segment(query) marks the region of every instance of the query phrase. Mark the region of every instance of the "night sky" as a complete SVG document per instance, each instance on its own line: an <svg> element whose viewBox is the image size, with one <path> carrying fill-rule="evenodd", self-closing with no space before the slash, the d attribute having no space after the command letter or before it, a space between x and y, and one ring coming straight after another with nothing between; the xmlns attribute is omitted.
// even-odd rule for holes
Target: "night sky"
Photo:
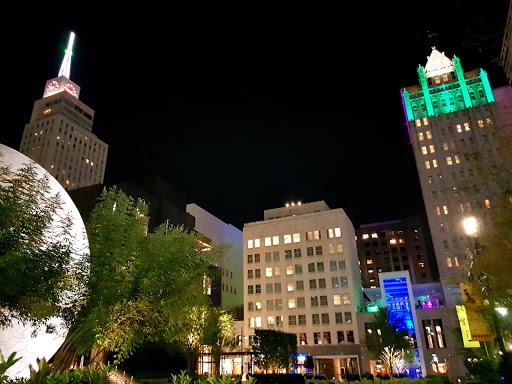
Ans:
<svg viewBox="0 0 512 384"><path fill-rule="evenodd" d="M417 84L416 67L425 64L433 46L450 56L457 55L466 71L481 67L487 70L493 88L507 84L498 62L509 0L480 1L476 0L331 2L339 7L322 7L313 1L305 6L274 1L193 2L184 1L154 5L149 2L87 3L79 8L0 9L3 78L1 142L18 150L25 123L29 122L34 101L42 96L46 80L57 76L70 29L77 33L70 78L81 87L80 99L96 111L93 132L109 145L105 183L111 184L148 176L159 176L186 194L188 202L194 202L219 218L242 229L243 223L263 219L263 209L281 207L287 202L325 200L331 208L343 208L355 225L398 219L423 212L424 207L400 97L400 87Z"/></svg>

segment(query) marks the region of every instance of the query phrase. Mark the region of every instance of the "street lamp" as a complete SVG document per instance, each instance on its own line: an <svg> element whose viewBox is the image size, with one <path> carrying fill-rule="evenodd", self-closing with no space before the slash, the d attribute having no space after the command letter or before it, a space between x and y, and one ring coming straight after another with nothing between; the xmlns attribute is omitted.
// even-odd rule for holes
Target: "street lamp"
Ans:
<svg viewBox="0 0 512 384"><path fill-rule="evenodd" d="M476 236L477 230L477 222L475 217L469 217L465 219L464 220L464 227L467 235L472 236Z"/></svg>

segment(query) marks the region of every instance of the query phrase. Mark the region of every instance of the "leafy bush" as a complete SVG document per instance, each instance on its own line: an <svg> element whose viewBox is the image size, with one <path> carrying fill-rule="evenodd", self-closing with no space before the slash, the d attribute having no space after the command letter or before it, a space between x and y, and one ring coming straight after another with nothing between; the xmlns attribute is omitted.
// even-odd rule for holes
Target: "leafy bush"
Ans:
<svg viewBox="0 0 512 384"><path fill-rule="evenodd" d="M4 374L6 371L19 360L22 358L15 358L16 352L11 353L7 359L8 360L5 360L1 351L0 352L0 384L5 382L8 380L8 376Z"/></svg>

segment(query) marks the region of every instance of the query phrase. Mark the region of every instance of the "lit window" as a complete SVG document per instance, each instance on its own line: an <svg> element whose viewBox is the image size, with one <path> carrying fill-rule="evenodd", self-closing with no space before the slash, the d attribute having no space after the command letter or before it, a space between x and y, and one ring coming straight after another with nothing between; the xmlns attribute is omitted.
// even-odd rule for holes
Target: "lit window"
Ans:
<svg viewBox="0 0 512 384"><path fill-rule="evenodd" d="M491 208L490 201L491 200L487 199L486 198L485 203L486 208Z"/></svg>
<svg viewBox="0 0 512 384"><path fill-rule="evenodd" d="M482 128L484 127L484 123L483 120L478 120L478 125L481 129Z"/></svg>
<svg viewBox="0 0 512 384"><path fill-rule="evenodd" d="M311 232L306 232L306 241L310 241L313 240L313 233Z"/></svg>
<svg viewBox="0 0 512 384"><path fill-rule="evenodd" d="M418 137L419 141L423 141L424 139L424 135L421 131L419 134L418 132Z"/></svg>
<svg viewBox="0 0 512 384"><path fill-rule="evenodd" d="M428 154L427 148L426 146L422 146L421 148L422 154L426 155L427 154Z"/></svg>
<svg viewBox="0 0 512 384"><path fill-rule="evenodd" d="M368 273L374 273L374 269L370 269L369 268Z"/></svg>
<svg viewBox="0 0 512 384"><path fill-rule="evenodd" d="M366 262L368 265L373 264L373 260L371 259L367 259Z"/></svg>
<svg viewBox="0 0 512 384"><path fill-rule="evenodd" d="M286 266L286 275L293 275L293 266Z"/></svg>
<svg viewBox="0 0 512 384"><path fill-rule="evenodd" d="M390 244L396 244L396 239L390 239Z"/></svg>
<svg viewBox="0 0 512 384"><path fill-rule="evenodd" d="M418 263L418 264L420 268L424 268L425 267L425 263L422 262Z"/></svg>
<svg viewBox="0 0 512 384"><path fill-rule="evenodd" d="M415 121L416 127L420 127L421 125L421 120L420 119L416 119Z"/></svg>
<svg viewBox="0 0 512 384"><path fill-rule="evenodd" d="M447 263L447 267L452 268L453 264L452 266L452 261L451 257L447 257L446 261Z"/></svg>
<svg viewBox="0 0 512 384"><path fill-rule="evenodd" d="M260 239L255 239L254 242L254 246L255 248L259 248L260 246Z"/></svg>
<svg viewBox="0 0 512 384"><path fill-rule="evenodd" d="M438 164L437 166L437 161L438 160L434 159L433 158L432 163L433 168L437 168Z"/></svg>
<svg viewBox="0 0 512 384"><path fill-rule="evenodd" d="M335 235L335 237L340 237L342 236L341 231L341 229L340 228L336 228L334 229Z"/></svg>
<svg viewBox="0 0 512 384"><path fill-rule="evenodd" d="M256 310L262 310L262 305L261 301L257 301L256 300L255 305Z"/></svg>
<svg viewBox="0 0 512 384"><path fill-rule="evenodd" d="M443 148L445 151L449 150L448 143L446 142L443 143Z"/></svg>
<svg viewBox="0 0 512 384"><path fill-rule="evenodd" d="M444 205L443 208L443 212L446 216L447 215L449 214L448 209L446 205Z"/></svg>
<svg viewBox="0 0 512 384"><path fill-rule="evenodd" d="M272 277L272 268L270 267L268 268L266 268L266 277Z"/></svg>
<svg viewBox="0 0 512 384"><path fill-rule="evenodd" d="M333 295L333 297L334 305L337 306L341 305L341 295L337 294Z"/></svg>
<svg viewBox="0 0 512 384"><path fill-rule="evenodd" d="M295 289L295 284L292 282L288 282L287 285L287 291L290 292L294 291Z"/></svg>
<svg viewBox="0 0 512 384"><path fill-rule="evenodd" d="M266 237L265 240L265 246L271 246L271 239L270 237Z"/></svg>
<svg viewBox="0 0 512 384"><path fill-rule="evenodd" d="M319 240L321 238L320 231L315 231L313 232L314 238L315 240Z"/></svg>
<svg viewBox="0 0 512 384"><path fill-rule="evenodd" d="M450 157L446 157L447 166L448 165L452 165L453 163L452 158Z"/></svg>
<svg viewBox="0 0 512 384"><path fill-rule="evenodd" d="M426 131L426 135L427 139L432 139L432 136L431 131Z"/></svg>
<svg viewBox="0 0 512 384"><path fill-rule="evenodd" d="M456 155L454 157L456 163L459 164L461 162L459 157L460 156Z"/></svg>
<svg viewBox="0 0 512 384"><path fill-rule="evenodd" d="M464 123L465 132L466 131L470 131L470 127L469 123Z"/></svg>
<svg viewBox="0 0 512 384"><path fill-rule="evenodd" d="M369 234L363 234L362 238L364 239L368 239L369 238Z"/></svg>
<svg viewBox="0 0 512 384"><path fill-rule="evenodd" d="M289 300L288 298L288 308L296 308L296 303L294 298L290 298Z"/></svg>
<svg viewBox="0 0 512 384"><path fill-rule="evenodd" d="M457 268L459 266L458 259L457 257L454 257L454 263Z"/></svg>
<svg viewBox="0 0 512 384"><path fill-rule="evenodd" d="M457 131L459 133L463 132L462 131L462 126L459 124L456 125Z"/></svg>
<svg viewBox="0 0 512 384"><path fill-rule="evenodd" d="M436 209L436 215L439 216L441 215L441 210L439 206L437 206Z"/></svg>
<svg viewBox="0 0 512 384"><path fill-rule="evenodd" d="M378 237L377 233L372 233L371 237L374 238L378 238Z"/></svg>
<svg viewBox="0 0 512 384"><path fill-rule="evenodd" d="M272 241L274 246L275 245L279 245L279 236L273 236Z"/></svg>
<svg viewBox="0 0 512 384"><path fill-rule="evenodd" d="M430 154L431 153L435 153L435 146L433 145L429 145Z"/></svg>
<svg viewBox="0 0 512 384"><path fill-rule="evenodd" d="M294 235L293 233L293 242L295 243L300 242L300 235L299 233L295 233Z"/></svg>
<svg viewBox="0 0 512 384"><path fill-rule="evenodd" d="M333 254L335 253L335 249L333 244L329 244L329 254Z"/></svg>
<svg viewBox="0 0 512 384"><path fill-rule="evenodd" d="M423 119L423 123L424 125L428 125L429 123L428 118L424 117Z"/></svg>
<svg viewBox="0 0 512 384"><path fill-rule="evenodd" d="M333 229L328 229L327 232L328 238L334 238L334 233Z"/></svg>
<svg viewBox="0 0 512 384"><path fill-rule="evenodd" d="M275 320L274 316L268 316L267 319L267 326L274 326L275 324Z"/></svg>
<svg viewBox="0 0 512 384"><path fill-rule="evenodd" d="M425 161L425 165L426 169L430 169L430 161Z"/></svg>
<svg viewBox="0 0 512 384"><path fill-rule="evenodd" d="M405 242L403 238L400 238L399 241L399 243L404 244L402 243L406 243Z"/></svg>
<svg viewBox="0 0 512 384"><path fill-rule="evenodd" d="M491 119L490 118L486 118L486 124L488 125L492 125L493 123Z"/></svg>
<svg viewBox="0 0 512 384"><path fill-rule="evenodd" d="M342 298L343 305L350 305L351 303L349 294L344 294L343 293Z"/></svg>
<svg viewBox="0 0 512 384"><path fill-rule="evenodd" d="M289 235L284 235L284 244L290 244L292 242L292 238L291 234L287 234Z"/></svg>
<svg viewBox="0 0 512 384"><path fill-rule="evenodd" d="M274 276L280 276L280 267L275 267L274 272Z"/></svg>
<svg viewBox="0 0 512 384"><path fill-rule="evenodd" d="M248 248L251 249L252 249L254 245L254 241L252 240L248 240Z"/></svg>

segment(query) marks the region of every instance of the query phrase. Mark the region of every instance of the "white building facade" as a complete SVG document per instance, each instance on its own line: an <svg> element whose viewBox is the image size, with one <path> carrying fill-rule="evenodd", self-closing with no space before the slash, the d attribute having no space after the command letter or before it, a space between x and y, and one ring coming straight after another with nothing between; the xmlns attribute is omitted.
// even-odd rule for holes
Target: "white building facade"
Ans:
<svg viewBox="0 0 512 384"><path fill-rule="evenodd" d="M342 209L330 209L324 201L303 204L290 204L286 207L264 211L264 220L245 224L243 232L244 238L244 333L251 341L255 329L272 329L297 334L299 373L305 371L306 355L313 357L316 372L322 372L329 376L343 379L346 374L357 374L359 370L360 341L356 318L357 308L362 305L362 292L354 228L350 220Z"/></svg>

